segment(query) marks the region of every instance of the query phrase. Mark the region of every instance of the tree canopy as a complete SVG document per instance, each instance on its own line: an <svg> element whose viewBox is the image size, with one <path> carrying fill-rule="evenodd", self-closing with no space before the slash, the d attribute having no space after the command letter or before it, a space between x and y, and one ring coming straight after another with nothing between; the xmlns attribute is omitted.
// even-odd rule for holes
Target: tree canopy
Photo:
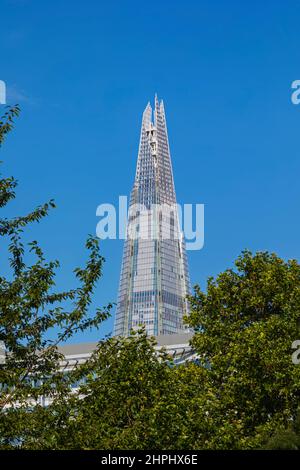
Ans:
<svg viewBox="0 0 300 470"><path fill-rule="evenodd" d="M300 265L294 260L284 261L274 254L262 252L253 255L246 250L235 262L236 269L229 269L222 273L215 279L209 278L205 294L197 286L194 295L191 299L192 311L189 322L196 332L192 341L194 347L206 366L206 385L214 391L212 407L208 411L210 417L214 416L215 434L211 436L210 443L214 448L233 447L241 448L260 446L266 436L279 427L287 427L295 418L299 407L300 381L300 369L292 361L292 343L298 336L297 320L300 316Z"/></svg>
<svg viewBox="0 0 300 470"><path fill-rule="evenodd" d="M187 321L195 332L191 342L199 360L175 367L167 356L155 352L153 342L141 332L126 339L112 339L103 343L95 354L93 371L82 390L83 400L74 399L74 415L65 422L65 429L69 429L69 446L77 448L123 449L243 449L270 448L295 448L299 445L298 426L300 383L300 367L292 362L292 343L298 336L297 320L300 315L300 265L294 260L285 262L277 256L266 252L252 253L245 251L237 258L234 269L228 269L214 279L209 279L205 293L198 286L190 299L191 313ZM65 438L58 446L64 447Z"/></svg>
<svg viewBox="0 0 300 470"><path fill-rule="evenodd" d="M23 444L25 440L24 435L29 436L30 423L36 427L33 418L42 397L46 396L53 400L69 395L72 381L72 374L66 378L60 367L61 356L58 351L58 345L70 339L76 332L99 326L109 315L111 304L91 314L89 308L91 304L93 291L102 273L103 258L99 251L99 240L89 235L86 244L89 255L85 266L74 269L78 286L68 291L56 290L55 275L60 263L56 260L47 261L40 245L34 239L27 246L22 243L22 234L29 224L41 221L55 205L53 199L27 214L10 218L0 218L0 235L3 247L8 246L9 271L0 274L0 330L1 352L0 377L0 443L4 448ZM12 177L0 177L0 208L6 206L16 195L17 181ZM14 118L19 115L19 107L8 108L0 122L0 144L3 145L6 135L13 129ZM26 266L25 255L29 253L32 264ZM75 374L80 374L80 368ZM8 244L3 241L8 239Z"/></svg>

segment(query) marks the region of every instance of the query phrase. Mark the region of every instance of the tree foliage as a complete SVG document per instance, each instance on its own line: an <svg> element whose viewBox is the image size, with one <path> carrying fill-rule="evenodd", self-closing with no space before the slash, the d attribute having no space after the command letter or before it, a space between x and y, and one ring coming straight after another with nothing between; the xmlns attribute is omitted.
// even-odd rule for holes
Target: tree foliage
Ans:
<svg viewBox="0 0 300 470"><path fill-rule="evenodd" d="M209 278L206 293L197 288L190 300L192 311L188 321L195 331L191 342L200 360L175 367L169 357L155 349L155 343L141 331L128 338L113 338L101 343L86 371L87 380L80 390L80 396L74 396L64 408L65 412L56 411L53 415L54 422L49 429L49 436L52 428L60 429L55 438L54 448L115 449L236 449L273 448L298 448L297 413L299 409L300 377L300 368L292 362L292 343L298 335L300 265L295 261L285 262L275 255L263 252L253 255L246 250L236 261L236 269L227 270L214 279Z"/></svg>
<svg viewBox="0 0 300 470"><path fill-rule="evenodd" d="M206 367L205 387L213 391L213 402L207 416L214 418L215 430L208 441L211 448L238 448L259 447L267 436L273 433L280 426L287 427L291 421L295 420L300 403L300 368L293 364L291 357L292 352L291 345L298 335L297 320L300 316L300 265L294 260L285 262L276 255L262 252L253 255L246 250L236 261L236 270L230 269L222 273L215 279L209 279L206 294L197 287L194 295L191 299L192 311L189 323L196 331L192 343Z"/></svg>
<svg viewBox="0 0 300 470"><path fill-rule="evenodd" d="M0 235L3 240L8 239L9 272L0 274L0 330L1 352L0 377L0 444L3 448L23 444L26 432L30 436L30 427L37 427L32 410L36 410L42 397L46 396L53 400L68 396L72 379L72 373L67 379L60 368L61 358L57 346L72 337L76 332L99 326L109 315L110 305L90 315L90 308L93 292L102 272L103 259L99 252L98 240L90 236L85 244L89 254L85 267L75 269L78 286L72 290L64 291L56 290L55 277L59 264L57 260L47 261L41 247L35 240L25 246L22 242L22 235L27 226L34 222L40 222L55 205L51 199L49 202L38 207L28 214L10 218L0 218ZM0 178L0 207L4 207L15 197L16 181L13 177ZM13 119L20 114L18 106L9 109L0 120L0 144L2 144L9 131L13 128ZM32 264L26 265L25 256L29 254ZM81 374L79 369L75 374Z"/></svg>

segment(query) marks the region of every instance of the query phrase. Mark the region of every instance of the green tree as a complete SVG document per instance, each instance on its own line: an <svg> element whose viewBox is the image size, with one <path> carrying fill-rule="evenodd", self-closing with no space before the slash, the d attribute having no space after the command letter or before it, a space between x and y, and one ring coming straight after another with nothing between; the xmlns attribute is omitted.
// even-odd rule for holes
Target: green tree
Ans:
<svg viewBox="0 0 300 470"><path fill-rule="evenodd" d="M244 252L235 263L237 269L226 270L214 280L209 278L206 293L197 288L190 299L192 310L188 321L195 331L192 343L199 360L176 367L164 351L157 351L154 340L141 331L128 338L114 338L101 342L90 362L85 365L86 382L80 389L80 393L53 405L38 440L34 440L29 436L25 443L26 448L87 449L224 449L293 448L297 445L297 411L299 407L300 379L300 367L292 363L292 342L298 337L297 320L299 316L299 291L300 267L296 261L285 262L273 254Z"/></svg>
<svg viewBox="0 0 300 470"><path fill-rule="evenodd" d="M261 447L268 436L273 435L280 426L286 428L295 420L300 401L300 367L292 363L292 341L298 339L297 320L300 316L300 265L294 260L285 262L276 255L262 252L253 255L247 250L236 260L236 270L228 269L215 279L209 278L206 293L196 287L195 294L190 298L192 309L188 324L196 330L192 343L205 367L206 375L201 392L212 396L211 406L206 410L207 420L213 420L214 427L210 435L199 439L205 448L248 448Z"/></svg>
<svg viewBox="0 0 300 470"><path fill-rule="evenodd" d="M292 422L287 429L282 429L284 428L279 429L269 438L267 442L263 447L264 449L271 450L300 450L300 413L299 411L294 422Z"/></svg>
<svg viewBox="0 0 300 470"><path fill-rule="evenodd" d="M31 437L38 436L48 412L39 405L42 396L46 396L53 401L66 398L70 393L70 385L73 381L72 372L67 378L60 368L61 357L56 346L71 338L76 332L96 327L108 317L111 305L92 314L89 312L94 288L101 275L103 259L99 252L98 239L89 236L86 245L89 255L85 267L74 270L78 283L76 288L66 291L56 291L55 276L59 261L46 261L43 251L37 242L33 241L26 246L22 242L22 234L28 225L34 222L40 222L55 205L52 200L26 215L10 218L0 218L0 233L3 249L8 248L9 269L0 276L0 339L1 343L0 358L0 448L20 446ZM0 208L4 207L15 197L16 181L13 177L0 178ZM8 109L0 121L0 145L2 145L8 133L13 128L14 118L19 115L19 106ZM25 255L31 264L25 265ZM80 367L76 372L77 376L81 374Z"/></svg>
<svg viewBox="0 0 300 470"><path fill-rule="evenodd" d="M126 338L111 338L100 343L86 369L86 381L80 389L80 393L68 401L68 407L58 405L53 411L53 420L43 432L43 440L57 449L144 449L189 449L195 442L195 436L201 431L201 427L196 429L193 422L194 414L189 411L195 406L193 400L199 392L199 373L195 375L195 369L200 367L192 363L185 366L175 367L169 355L163 349L157 350L155 339L147 336L143 329ZM206 399L201 395L200 400Z"/></svg>

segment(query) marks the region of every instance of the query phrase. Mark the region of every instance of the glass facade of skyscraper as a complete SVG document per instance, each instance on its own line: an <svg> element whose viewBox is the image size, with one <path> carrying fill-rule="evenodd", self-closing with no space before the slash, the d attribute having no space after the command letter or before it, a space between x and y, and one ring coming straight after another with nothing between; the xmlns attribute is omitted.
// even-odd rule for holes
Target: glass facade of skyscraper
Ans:
<svg viewBox="0 0 300 470"><path fill-rule="evenodd" d="M155 95L155 105L154 114L149 102L143 114L142 124L135 180L130 199L129 213L127 229L127 239L125 239L114 331L115 335L127 336L131 329L135 329L140 325L145 325L147 332L154 335L160 335L180 333L186 330L183 324L183 315L188 312L188 303L186 297L189 292L189 279L185 244L180 229L178 208L177 207L165 114L163 102L159 102Z"/></svg>

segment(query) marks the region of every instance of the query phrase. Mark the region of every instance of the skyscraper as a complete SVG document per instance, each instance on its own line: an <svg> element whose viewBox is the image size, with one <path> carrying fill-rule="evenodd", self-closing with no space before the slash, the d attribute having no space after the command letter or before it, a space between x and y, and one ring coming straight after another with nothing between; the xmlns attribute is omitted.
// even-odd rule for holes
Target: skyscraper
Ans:
<svg viewBox="0 0 300 470"><path fill-rule="evenodd" d="M177 207L164 107L163 102L158 100L155 95L154 120L150 102L146 107L143 114L135 180L130 199L127 229L127 236L124 247L114 331L115 335L127 336L131 329L135 329L140 325L145 325L147 332L152 335L171 334L186 331L183 322L183 315L188 312L188 303L185 296L189 293L189 279L185 246L179 223L179 212Z"/></svg>

